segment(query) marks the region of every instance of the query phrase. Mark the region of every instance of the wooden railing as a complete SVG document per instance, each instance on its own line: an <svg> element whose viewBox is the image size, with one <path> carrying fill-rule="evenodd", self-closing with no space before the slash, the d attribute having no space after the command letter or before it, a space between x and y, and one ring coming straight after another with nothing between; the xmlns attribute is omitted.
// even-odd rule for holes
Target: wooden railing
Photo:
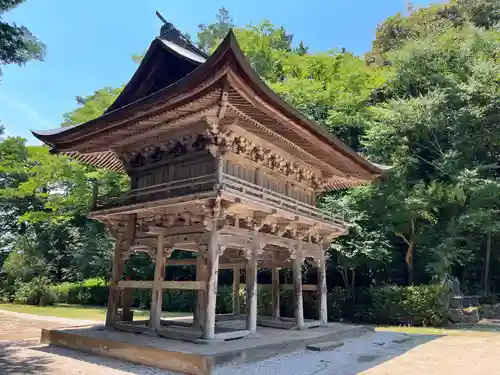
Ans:
<svg viewBox="0 0 500 375"><path fill-rule="evenodd" d="M101 202L98 201L96 208L98 209L122 206L131 204L170 198L175 197L213 190L216 179L216 174L209 174L207 175L200 176L164 183L158 184L131 190L122 196L114 199L106 199Z"/></svg>
<svg viewBox="0 0 500 375"><path fill-rule="evenodd" d="M312 218L332 222L344 226L345 224L341 217L332 213L328 213L313 206L276 192L272 190L268 189L246 181L228 174L224 172L223 177L223 186L224 190L249 196L262 201L272 206L303 214Z"/></svg>
<svg viewBox="0 0 500 375"><path fill-rule="evenodd" d="M119 198L109 199L96 206L96 209L110 208L145 202L182 196L202 192L207 192L213 190L217 181L215 173L181 180L159 184L132 190ZM319 209L313 206L282 194L246 181L223 172L222 186L224 190L231 192L248 196L277 208L281 208L307 216L312 218L330 222L344 226L345 224L342 217Z"/></svg>

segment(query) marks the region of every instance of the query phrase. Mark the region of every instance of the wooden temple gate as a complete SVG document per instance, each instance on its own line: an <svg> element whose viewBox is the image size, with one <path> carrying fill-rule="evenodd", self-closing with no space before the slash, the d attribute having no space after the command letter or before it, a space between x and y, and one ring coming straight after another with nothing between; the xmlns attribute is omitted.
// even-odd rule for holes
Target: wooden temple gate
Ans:
<svg viewBox="0 0 500 375"><path fill-rule="evenodd" d="M279 327L279 269L292 267L295 310L293 328L304 329L309 326L304 320L302 294L306 287L302 285L301 264L306 257L314 258L318 267L319 316L315 325L327 323L325 251L332 239L345 233L345 223L338 217L315 207L317 194L327 189L347 188L368 182L381 173L380 169L357 154L277 97L255 74L239 48L232 31L209 58L187 41L168 22L162 29L162 33L151 45L139 68L116 101L104 115L85 124L48 132L34 132L35 136L52 147L52 151L66 154L85 163L129 174L132 188L122 199L105 202L96 206L90 216L103 222L116 240L106 325L132 331L150 330L166 337L178 337L179 333L172 326L163 326L160 317L164 289L172 288L196 290L196 308L190 333L199 341L241 337L256 332L258 324ZM239 315L240 270L245 268L247 301L246 330L218 332L215 311L219 269L234 269L234 314ZM126 260L133 252L148 252L155 261L154 281L121 280ZM271 319L260 321L257 315L257 268L272 268L273 313ZM147 327L130 321L131 288L147 288L152 290L151 315ZM165 281L165 266L196 264L196 281ZM196 259L169 259L175 249L197 253ZM119 303L124 306L118 315Z"/></svg>

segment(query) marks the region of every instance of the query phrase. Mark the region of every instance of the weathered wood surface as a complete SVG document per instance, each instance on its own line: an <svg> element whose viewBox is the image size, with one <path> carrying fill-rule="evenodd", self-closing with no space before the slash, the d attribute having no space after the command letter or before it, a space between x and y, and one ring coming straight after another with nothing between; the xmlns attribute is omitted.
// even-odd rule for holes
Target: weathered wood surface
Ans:
<svg viewBox="0 0 500 375"><path fill-rule="evenodd" d="M279 272L279 268L273 267L272 270L272 319L276 319L280 317L280 295Z"/></svg>
<svg viewBox="0 0 500 375"><path fill-rule="evenodd" d="M234 268L233 271L233 280L232 295L233 299L232 300L233 314L235 315L239 315L240 313L240 304L241 306L240 299L240 269L238 268Z"/></svg>
<svg viewBox="0 0 500 375"><path fill-rule="evenodd" d="M203 325L206 302L205 303L206 293L207 278L206 263L206 256L202 254L198 254L196 261L196 282L204 282L205 290L197 290L196 295L196 304L194 312L193 323L193 328L201 329Z"/></svg>
<svg viewBox="0 0 500 375"><path fill-rule="evenodd" d="M247 314L246 327L251 333L255 333L257 328L257 258L257 253L259 249L260 244L258 242L258 233L254 230L253 236L250 255L248 261L246 271L246 283L247 305Z"/></svg>
<svg viewBox="0 0 500 375"><path fill-rule="evenodd" d="M318 285L310 284L301 284L301 290L304 291L318 291ZM295 290L295 284L281 284L280 287L280 289L285 290Z"/></svg>
<svg viewBox="0 0 500 375"><path fill-rule="evenodd" d="M150 331L156 331L160 326L160 322L162 307L163 293L163 289L162 284L164 280L165 264L165 255L163 250L164 246L164 235L160 234L158 237L158 243L156 255L154 278L153 284L151 305L150 324Z"/></svg>
<svg viewBox="0 0 500 375"><path fill-rule="evenodd" d="M318 278L319 300L319 317L318 315L319 320L322 325L326 325L328 323L327 302L327 292L326 273L326 269L325 254L322 248L318 260Z"/></svg>
<svg viewBox="0 0 500 375"><path fill-rule="evenodd" d="M298 241L296 251L296 255L293 261L294 300L295 306L295 325L297 329L304 329L303 301L302 294L302 271L301 267L302 261L302 252L301 241Z"/></svg>
<svg viewBox="0 0 500 375"><path fill-rule="evenodd" d="M220 233L217 229L217 227L214 222L212 230L208 249L207 268L208 279L206 297L206 304L203 328L203 339L210 340L215 338L215 324L216 302L218 279L219 242Z"/></svg>
<svg viewBox="0 0 500 375"><path fill-rule="evenodd" d="M108 302L107 309L105 325L109 327L113 327L116 322L118 307L120 292L120 290L118 286L119 280L123 272L124 263L123 259L121 255L122 250L121 241L117 239L114 255L112 269L112 274L109 286Z"/></svg>
<svg viewBox="0 0 500 375"><path fill-rule="evenodd" d="M206 290L206 281L163 281L161 284L163 289L168 289L191 290ZM153 287L154 281L143 281L123 280L118 283L119 288L128 288L149 289Z"/></svg>

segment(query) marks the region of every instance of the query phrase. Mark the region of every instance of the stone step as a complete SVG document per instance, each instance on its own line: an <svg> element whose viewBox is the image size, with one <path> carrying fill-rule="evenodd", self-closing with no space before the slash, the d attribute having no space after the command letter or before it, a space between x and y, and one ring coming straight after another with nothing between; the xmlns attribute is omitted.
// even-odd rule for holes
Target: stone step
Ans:
<svg viewBox="0 0 500 375"><path fill-rule="evenodd" d="M325 351L337 349L343 346L344 346L344 342L340 341L328 341L324 342L307 345L306 349L308 350L317 351Z"/></svg>

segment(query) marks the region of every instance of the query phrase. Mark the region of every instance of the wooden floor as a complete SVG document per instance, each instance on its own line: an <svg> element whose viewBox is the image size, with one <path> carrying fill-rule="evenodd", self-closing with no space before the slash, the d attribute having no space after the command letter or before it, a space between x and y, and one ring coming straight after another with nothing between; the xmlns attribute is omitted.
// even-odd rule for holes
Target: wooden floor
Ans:
<svg viewBox="0 0 500 375"><path fill-rule="evenodd" d="M336 323L331 323L326 327L318 327L302 331L294 330L278 330L273 328L259 327L256 335L229 341L219 341L212 344L200 344L163 338L142 333L113 331L106 329L102 326L89 326L42 330L41 343L64 347L119 359L133 363L151 366L171 371L197 375L211 374L214 367L230 362L246 362L255 361L271 357L281 353L304 349L307 345L320 342L358 337L371 329L366 327ZM234 320L229 323L233 328L244 327L245 322Z"/></svg>

